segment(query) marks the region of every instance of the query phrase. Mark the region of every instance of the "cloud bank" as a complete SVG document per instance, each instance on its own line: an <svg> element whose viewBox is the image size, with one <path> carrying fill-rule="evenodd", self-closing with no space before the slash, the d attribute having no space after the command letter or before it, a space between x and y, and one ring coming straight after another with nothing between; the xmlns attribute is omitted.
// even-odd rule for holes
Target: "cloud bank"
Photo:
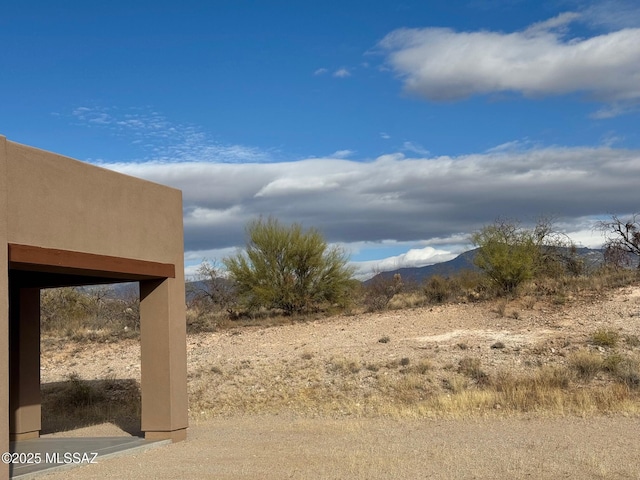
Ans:
<svg viewBox="0 0 640 480"><path fill-rule="evenodd" d="M623 213L637 205L637 180L640 176L640 151L609 148L562 148L554 147L517 151L497 149L485 153L455 157L409 158L400 153L380 156L373 161L360 162L339 158L317 158L281 163L226 164L202 162L165 163L155 162L102 165L115 170L181 189L184 197L185 245L188 252L229 250L244 244L244 229L246 222L260 215L274 215L284 222L299 222L307 227L318 227L330 241L347 246L365 242L374 244L390 240L409 243L437 239L439 244L458 243L466 235L500 217L516 218L524 221L534 221L540 215L556 215L568 233L585 229L585 219L610 213Z"/></svg>
<svg viewBox="0 0 640 480"><path fill-rule="evenodd" d="M433 101L460 100L471 96L503 92L515 92L530 97L583 93L593 100L610 103L617 108L600 114L604 116L623 112L622 104L637 104L640 100L640 28L624 28L588 38L571 37L567 35L567 26L583 17L576 13L565 13L546 21L534 24L522 31L509 33L490 31L459 32L448 28L404 28L393 31L383 38L378 46L386 56L387 63L402 80L406 91ZM596 18L590 14L585 20Z"/></svg>

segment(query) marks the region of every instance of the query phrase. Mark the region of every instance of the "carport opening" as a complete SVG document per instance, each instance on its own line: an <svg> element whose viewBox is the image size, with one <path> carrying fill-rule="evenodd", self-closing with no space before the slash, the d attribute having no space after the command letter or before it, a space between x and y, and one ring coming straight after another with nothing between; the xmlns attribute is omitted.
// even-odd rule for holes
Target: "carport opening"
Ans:
<svg viewBox="0 0 640 480"><path fill-rule="evenodd" d="M110 424L106 431L143 437L141 429L140 344L139 284L135 282L70 287L47 288L40 291L40 327L41 435L67 432L97 425ZM134 361L122 355L124 351L130 352L133 348L137 353Z"/></svg>
<svg viewBox="0 0 640 480"><path fill-rule="evenodd" d="M167 321L167 283L175 274L175 265L17 245L9 245L9 310L10 440L27 440L46 433L111 421L119 422L121 429L134 435L143 435L148 439L171 438L172 430L148 428L165 411L166 406L157 401L157 389L171 393L156 366L166 365L167 351L158 348L156 319ZM65 349L61 338L53 339L46 334L56 327L67 335L88 336L85 340L100 340L109 345L118 345L110 335L138 336L135 342L141 351L129 372L110 371L107 365L102 373L82 374L83 365L74 360L68 361L66 378L55 378L50 382L42 382L43 372L41 362L41 348ZM110 294L108 285L117 285L119 289L128 288L129 304L123 303ZM100 356L88 341L86 346L90 351L84 367L96 362ZM118 310L118 314L99 319L110 309ZM147 307L141 318L136 312L140 304ZM146 364L146 384L140 370ZM122 287L126 282L138 286L134 294L131 285ZM185 428L176 434L179 439L185 436ZM145 347L147 352L147 364L143 360ZM55 312L56 298L61 310ZM48 296L54 297L53 306L48 301ZM142 391L146 388L147 396L142 399ZM114 353L107 347L106 356Z"/></svg>

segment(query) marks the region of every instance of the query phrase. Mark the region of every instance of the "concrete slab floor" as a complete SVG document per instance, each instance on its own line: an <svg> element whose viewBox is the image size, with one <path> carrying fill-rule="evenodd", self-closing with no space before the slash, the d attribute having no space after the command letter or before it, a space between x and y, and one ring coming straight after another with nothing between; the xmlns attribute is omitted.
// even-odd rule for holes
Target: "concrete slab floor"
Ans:
<svg viewBox="0 0 640 480"><path fill-rule="evenodd" d="M10 478L23 480L34 478L52 471L73 468L98 462L109 457L143 451L147 449L169 444L171 440L149 441L139 437L120 437L39 438L15 442L11 442L9 449L14 458L5 458L5 454L2 461L11 460L10 471Z"/></svg>

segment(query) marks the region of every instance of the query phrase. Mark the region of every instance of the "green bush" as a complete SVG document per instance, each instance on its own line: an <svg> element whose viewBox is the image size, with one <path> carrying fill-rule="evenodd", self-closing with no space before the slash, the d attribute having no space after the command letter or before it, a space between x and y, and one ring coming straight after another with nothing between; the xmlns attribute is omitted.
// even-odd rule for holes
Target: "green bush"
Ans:
<svg viewBox="0 0 640 480"><path fill-rule="evenodd" d="M321 234L315 229L303 230L301 225L295 224L288 226L281 225L276 219L271 218L267 220L259 219L249 223L247 230L248 241L245 251L223 261L235 286L240 302L253 311L260 308L279 309L286 314L303 313L317 310L326 305L336 305L344 307L350 302L354 285L352 278L354 270L347 265L347 258L341 249L329 247Z"/></svg>
<svg viewBox="0 0 640 480"><path fill-rule="evenodd" d="M534 236L530 230L520 229L517 224L504 222L496 222L495 224L487 226L472 235L472 242L479 247L476 257L474 262L502 292L508 293L513 292L524 281L533 278L539 254L539 249Z"/></svg>
<svg viewBox="0 0 640 480"><path fill-rule="evenodd" d="M497 221L493 224L485 227L472 235L471 240L479 248L473 263L482 270L501 293L513 293L523 282L539 277L560 277L566 274L577 275L583 271L582 261L578 257L576 248L567 237L554 231L549 220L540 219L534 228L521 228L518 222L508 221Z"/></svg>

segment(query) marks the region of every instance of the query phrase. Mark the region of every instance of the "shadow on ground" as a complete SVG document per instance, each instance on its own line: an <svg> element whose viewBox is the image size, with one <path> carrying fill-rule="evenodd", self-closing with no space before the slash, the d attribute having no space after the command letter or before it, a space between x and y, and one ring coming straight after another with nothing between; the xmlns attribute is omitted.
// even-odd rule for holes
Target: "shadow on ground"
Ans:
<svg viewBox="0 0 640 480"><path fill-rule="evenodd" d="M67 381L42 384L41 388L42 402L42 424L41 435L60 432L107 423L111 423L133 436L143 436L141 429L141 396L140 387L137 381L132 379L83 380L72 374Z"/></svg>

